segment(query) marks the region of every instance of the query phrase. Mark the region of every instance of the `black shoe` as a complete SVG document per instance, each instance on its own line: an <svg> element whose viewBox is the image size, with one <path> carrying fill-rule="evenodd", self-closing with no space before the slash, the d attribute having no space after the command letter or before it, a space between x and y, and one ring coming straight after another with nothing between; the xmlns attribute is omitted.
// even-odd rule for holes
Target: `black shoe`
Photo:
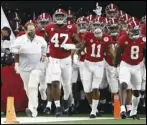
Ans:
<svg viewBox="0 0 147 125"><path fill-rule="evenodd" d="M140 105L141 107L145 107L145 99L144 98L140 98Z"/></svg>
<svg viewBox="0 0 147 125"><path fill-rule="evenodd" d="M33 117L32 114L31 110L27 108L26 109L25 111L27 116L29 117Z"/></svg>
<svg viewBox="0 0 147 125"><path fill-rule="evenodd" d="M136 114L137 115L133 115L128 118L133 118L133 120L137 120L135 119L140 120L140 117Z"/></svg>
<svg viewBox="0 0 147 125"><path fill-rule="evenodd" d="M90 118L96 118L96 115L92 114L91 113Z"/></svg>
<svg viewBox="0 0 147 125"><path fill-rule="evenodd" d="M68 106L68 100L63 100L63 110L65 114L68 114L69 107Z"/></svg>
<svg viewBox="0 0 147 125"><path fill-rule="evenodd" d="M61 117L62 115L62 108L61 107L57 107L56 110L56 117Z"/></svg>
<svg viewBox="0 0 147 125"><path fill-rule="evenodd" d="M120 114L122 119L126 119L127 117L126 112L122 111L124 112L120 112L122 113Z"/></svg>
<svg viewBox="0 0 147 125"><path fill-rule="evenodd" d="M96 116L99 117L101 117L102 116L100 112L96 112Z"/></svg>
<svg viewBox="0 0 147 125"><path fill-rule="evenodd" d="M47 114L47 115L51 114L51 109L48 107L46 107L43 111L43 113Z"/></svg>
<svg viewBox="0 0 147 125"><path fill-rule="evenodd" d="M130 115L131 110L130 110L128 111L127 112L127 116L129 119Z"/></svg>
<svg viewBox="0 0 147 125"><path fill-rule="evenodd" d="M70 106L68 112L68 116L71 116L73 113L73 106Z"/></svg>

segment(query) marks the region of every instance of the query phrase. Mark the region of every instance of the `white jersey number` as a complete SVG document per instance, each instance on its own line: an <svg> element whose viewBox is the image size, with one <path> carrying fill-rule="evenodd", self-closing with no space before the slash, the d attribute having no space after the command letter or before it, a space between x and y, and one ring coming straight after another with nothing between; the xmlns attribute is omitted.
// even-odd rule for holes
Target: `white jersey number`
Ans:
<svg viewBox="0 0 147 125"><path fill-rule="evenodd" d="M139 58L139 47L137 46L132 46L131 49L131 59L135 59L134 60Z"/></svg>
<svg viewBox="0 0 147 125"><path fill-rule="evenodd" d="M96 46L96 44L92 44L91 48L92 46L92 50L91 57L100 57L101 56L100 53L101 45ZM97 48L97 53L95 53L95 51Z"/></svg>
<svg viewBox="0 0 147 125"><path fill-rule="evenodd" d="M62 34L56 33L55 33L51 40L52 44L53 42L55 47L63 47L63 45L67 42L68 38L68 34L60 33ZM59 37L64 37L64 39L61 45L59 46Z"/></svg>

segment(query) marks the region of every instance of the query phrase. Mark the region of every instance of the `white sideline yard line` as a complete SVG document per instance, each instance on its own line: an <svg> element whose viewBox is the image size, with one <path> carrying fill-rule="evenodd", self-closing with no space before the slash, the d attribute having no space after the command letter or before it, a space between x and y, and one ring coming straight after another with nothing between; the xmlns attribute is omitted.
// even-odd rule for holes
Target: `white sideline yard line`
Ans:
<svg viewBox="0 0 147 125"><path fill-rule="evenodd" d="M49 122L55 122L68 121L72 121L87 120L94 120L96 119L91 119L87 117L57 117L59 118L55 117L38 117L34 118L26 117L18 117L17 120L21 123L34 123ZM103 117L99 118L95 118L100 120L107 119L115 119L111 117ZM1 124L6 124L3 122L7 119L5 118L1 118Z"/></svg>
<svg viewBox="0 0 147 125"><path fill-rule="evenodd" d="M87 117L58 117L60 118L54 117L38 117L34 118L26 117L18 117L17 120L21 123L39 123L43 122L41 123L46 122L57 122L70 121L74 121L89 120L106 120L115 119L112 117L103 117L92 119L91 119ZM5 118L1 118L1 124L6 124L3 122L7 119ZM143 119L147 119L145 118L140 118Z"/></svg>

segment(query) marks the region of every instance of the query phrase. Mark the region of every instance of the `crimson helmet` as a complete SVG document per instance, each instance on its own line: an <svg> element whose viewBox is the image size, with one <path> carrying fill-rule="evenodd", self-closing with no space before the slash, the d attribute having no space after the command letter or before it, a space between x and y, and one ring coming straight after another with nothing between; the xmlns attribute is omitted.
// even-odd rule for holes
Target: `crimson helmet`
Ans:
<svg viewBox="0 0 147 125"><path fill-rule="evenodd" d="M73 12L70 10L68 10L67 13L67 20L70 20L74 22L76 19L74 12Z"/></svg>
<svg viewBox="0 0 147 125"><path fill-rule="evenodd" d="M114 18L118 18L119 14L118 8L115 4L111 3L112 4L107 5L105 9L106 17L109 19Z"/></svg>
<svg viewBox="0 0 147 125"><path fill-rule="evenodd" d="M56 24L66 24L67 22L67 12L65 10L61 9L57 9L53 15L53 22Z"/></svg>
<svg viewBox="0 0 147 125"><path fill-rule="evenodd" d="M78 32L80 33L84 33L87 32L88 26L88 21L86 17L81 17L77 19L76 23L78 28Z"/></svg>
<svg viewBox="0 0 147 125"><path fill-rule="evenodd" d="M107 28L108 32L111 36L117 36L119 31L119 29L118 20L116 19L112 19L114 18L108 20Z"/></svg>
<svg viewBox="0 0 147 125"><path fill-rule="evenodd" d="M130 17L128 21L130 22L131 21L140 21L135 17Z"/></svg>
<svg viewBox="0 0 147 125"><path fill-rule="evenodd" d="M37 23L38 27L42 30L44 30L45 26L51 22L52 20L51 16L50 15L46 13L42 13L42 14L38 16L37 21Z"/></svg>
<svg viewBox="0 0 147 125"><path fill-rule="evenodd" d="M121 10L119 10L119 17L125 14L125 12Z"/></svg>
<svg viewBox="0 0 147 125"><path fill-rule="evenodd" d="M96 17L93 21L92 26L92 30L95 36L96 37L101 38L103 34L104 26L105 28L104 19L106 18L100 16Z"/></svg>
<svg viewBox="0 0 147 125"><path fill-rule="evenodd" d="M105 25L105 20L104 22L105 18L100 16L98 17L96 17L93 21L92 25L93 29L99 28L103 29Z"/></svg>
<svg viewBox="0 0 147 125"><path fill-rule="evenodd" d="M91 31L92 29L92 25L93 21L95 18L95 16L91 14L86 17L88 21L89 24L88 31Z"/></svg>
<svg viewBox="0 0 147 125"><path fill-rule="evenodd" d="M139 21L133 20L131 21L128 22L128 27L129 33L128 31L129 36L131 39L135 39L139 38L140 34L140 32Z"/></svg>
<svg viewBox="0 0 147 125"><path fill-rule="evenodd" d="M141 24L146 24L146 15L142 17L140 21Z"/></svg>
<svg viewBox="0 0 147 125"><path fill-rule="evenodd" d="M129 15L125 13L124 15L123 13L123 15L119 17L119 21L120 29L123 30L127 30L127 26L130 16Z"/></svg>

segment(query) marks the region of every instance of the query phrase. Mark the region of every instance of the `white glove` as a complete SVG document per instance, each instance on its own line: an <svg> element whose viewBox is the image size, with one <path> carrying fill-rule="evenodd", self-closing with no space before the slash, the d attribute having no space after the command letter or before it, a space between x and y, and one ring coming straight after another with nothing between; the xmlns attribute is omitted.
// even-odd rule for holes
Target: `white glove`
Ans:
<svg viewBox="0 0 147 125"><path fill-rule="evenodd" d="M73 58L73 62L77 67L79 64L79 59L77 54L74 54Z"/></svg>
<svg viewBox="0 0 147 125"><path fill-rule="evenodd" d="M96 13L96 15L101 16L102 15L101 10L102 12L102 7L98 5L98 1L96 4L96 9L92 11Z"/></svg>
<svg viewBox="0 0 147 125"><path fill-rule="evenodd" d="M14 68L17 74L19 74L20 73L19 68L19 63L15 63L15 67Z"/></svg>
<svg viewBox="0 0 147 125"><path fill-rule="evenodd" d="M63 47L65 50L72 50L76 49L76 46L73 44L64 44Z"/></svg>

